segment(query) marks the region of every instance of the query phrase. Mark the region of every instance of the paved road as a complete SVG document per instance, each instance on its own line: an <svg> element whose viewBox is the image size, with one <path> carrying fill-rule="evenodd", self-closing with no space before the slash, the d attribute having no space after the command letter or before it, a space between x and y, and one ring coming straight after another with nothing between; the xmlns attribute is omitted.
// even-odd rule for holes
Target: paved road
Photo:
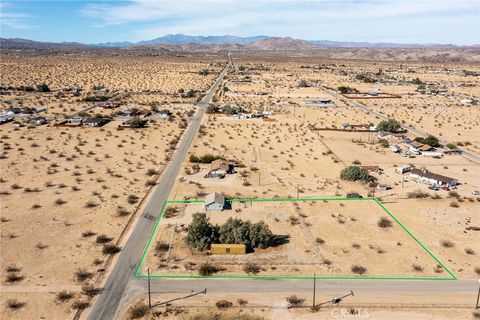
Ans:
<svg viewBox="0 0 480 320"><path fill-rule="evenodd" d="M115 318L123 296L128 286L140 257L154 226L157 217L160 212L164 202L167 200L183 162L198 131L204 114L208 105L230 66L228 64L203 99L197 105L197 112L191 119L191 123L179 144L178 148L161 178L160 182L154 191L149 202L146 206L142 215L137 222L131 235L121 252L118 260L106 282L103 292L98 296L89 314L88 319L96 320L103 319L110 320Z"/></svg>
<svg viewBox="0 0 480 320"><path fill-rule="evenodd" d="M186 280L172 279L160 279L156 278L151 280L151 287L152 293L176 293L191 292L191 290L198 291L208 288L208 292L214 293L247 292L258 292L260 287L262 292L307 292L311 293L312 289L312 279L283 279L273 280L251 279L190 279ZM431 280L427 281L419 280L320 280L317 280L317 286L324 291L349 291L354 289L372 293L403 293L401 294L416 293L421 294L428 293L432 294L467 293L471 293L474 297L477 292L479 284L478 280ZM132 283L132 290L140 290L147 293L147 279L143 278L137 278Z"/></svg>
<svg viewBox="0 0 480 320"><path fill-rule="evenodd" d="M366 105L357 102L349 101L343 98L339 99L344 102L348 105L364 110L366 112L378 117L379 119L384 120L388 120L389 118L381 113L374 111ZM466 158L470 160L475 162L480 163L480 156L464 150L465 149L458 148L459 151L461 151L461 155ZM402 127L406 130L412 133L417 136L426 137L427 135L426 133L419 131L406 125L402 124ZM326 87L321 87L322 90L327 93L334 96L338 96L338 93L330 89L324 88ZM441 144L445 145L449 142L444 141L440 141Z"/></svg>

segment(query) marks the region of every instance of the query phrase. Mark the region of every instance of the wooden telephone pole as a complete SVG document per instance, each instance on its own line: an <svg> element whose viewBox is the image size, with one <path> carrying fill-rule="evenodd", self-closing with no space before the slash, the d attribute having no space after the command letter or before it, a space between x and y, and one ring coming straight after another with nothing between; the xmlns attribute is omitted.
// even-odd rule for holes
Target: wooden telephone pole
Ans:
<svg viewBox="0 0 480 320"><path fill-rule="evenodd" d="M151 302L151 293L150 276L150 270L148 267L147 271L148 279L148 305L150 309L152 307Z"/></svg>

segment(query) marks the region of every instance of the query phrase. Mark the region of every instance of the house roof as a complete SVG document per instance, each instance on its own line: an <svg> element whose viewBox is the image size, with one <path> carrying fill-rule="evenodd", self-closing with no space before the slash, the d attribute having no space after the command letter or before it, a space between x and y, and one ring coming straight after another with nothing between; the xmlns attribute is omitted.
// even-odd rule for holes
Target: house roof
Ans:
<svg viewBox="0 0 480 320"><path fill-rule="evenodd" d="M225 197L223 194L215 192L209 194L205 197L204 204L205 206L214 203L218 203L222 205L222 207L225 203Z"/></svg>
<svg viewBox="0 0 480 320"><path fill-rule="evenodd" d="M427 145L421 145L423 146L419 146L417 149L421 151L429 151L433 149L431 146Z"/></svg>
<svg viewBox="0 0 480 320"><path fill-rule="evenodd" d="M415 175L429 179L435 180L438 181L445 183L450 183L454 181L456 181L456 179L437 174L429 172L425 170L415 169L411 169L410 173L411 175Z"/></svg>

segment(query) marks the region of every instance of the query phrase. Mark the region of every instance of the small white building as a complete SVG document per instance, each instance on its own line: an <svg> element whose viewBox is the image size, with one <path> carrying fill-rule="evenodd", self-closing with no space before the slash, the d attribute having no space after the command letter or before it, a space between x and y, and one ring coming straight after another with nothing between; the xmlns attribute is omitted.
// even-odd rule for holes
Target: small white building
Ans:
<svg viewBox="0 0 480 320"><path fill-rule="evenodd" d="M224 195L220 193L215 192L210 194L209 194L205 197L204 204L204 209L207 211L223 211L225 206L225 197Z"/></svg>
<svg viewBox="0 0 480 320"><path fill-rule="evenodd" d="M433 185L445 186L450 187L458 185L458 180L452 178L437 174L429 172L426 170L415 169L411 169L410 173L409 173L412 178L420 182L423 182L428 184Z"/></svg>

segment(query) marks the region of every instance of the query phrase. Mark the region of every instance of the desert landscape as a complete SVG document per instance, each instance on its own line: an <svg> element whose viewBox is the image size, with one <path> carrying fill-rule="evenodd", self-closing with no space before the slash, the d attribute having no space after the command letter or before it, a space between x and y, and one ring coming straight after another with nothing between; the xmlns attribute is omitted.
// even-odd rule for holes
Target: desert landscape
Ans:
<svg viewBox="0 0 480 320"><path fill-rule="evenodd" d="M0 64L1 151L0 155L1 287L1 317L7 319L86 319L108 286L111 277L138 226L149 225L141 235L150 242L133 252L127 267L138 270L127 275L132 287L125 291L118 319L316 319L340 312L353 317L367 307L371 319L430 319L478 317L468 305L466 292L430 296L426 293L366 293L347 299L342 309L331 305L310 311L304 288L263 293L234 291L223 294L217 288L207 295L159 305L150 311L146 304L145 279L147 270L155 277L202 277L204 288L217 277L237 276L251 282L255 277L410 278L448 278L452 281L475 281L480 275L480 174L478 156L480 152L480 68L479 63L451 61L392 61L388 59L337 59L307 51L300 56L287 52L263 52L215 50L190 52L174 49L101 49L74 53L4 50ZM155 301L168 301L188 291L180 287L169 293L160 288L152 294ZM242 254L214 254L212 245L246 245ZM210 211L205 200L213 193L225 198L220 211ZM158 189L171 200L162 212L149 205L159 200ZM193 221L206 218L201 226L211 232L199 240ZM321 299L345 293L329 290ZM381 304L393 306L390 314ZM255 201L280 198L284 201Z"/></svg>

